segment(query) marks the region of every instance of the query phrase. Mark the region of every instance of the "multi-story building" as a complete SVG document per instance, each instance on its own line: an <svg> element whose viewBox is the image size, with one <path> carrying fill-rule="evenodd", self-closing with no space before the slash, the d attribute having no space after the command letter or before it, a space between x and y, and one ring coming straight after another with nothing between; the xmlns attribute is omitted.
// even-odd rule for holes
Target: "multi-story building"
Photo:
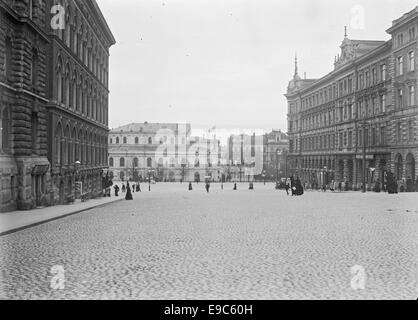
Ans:
<svg viewBox="0 0 418 320"><path fill-rule="evenodd" d="M95 0L80 1L68 0L63 3L55 0L47 0L47 4L50 9L57 4L61 4L65 14L63 28L50 29L48 82L47 93L49 100L47 105L49 116L49 134L48 155L51 166L53 201L57 203L64 203L68 197L72 197L76 194L75 181L82 182L82 193L88 193L93 197L100 195L102 191L101 181L103 172L108 168L108 108L109 48L115 44L115 40Z"/></svg>
<svg viewBox="0 0 418 320"><path fill-rule="evenodd" d="M254 133L251 135L245 134L231 135L228 139L228 156L227 167L229 180L240 181L245 181L250 180L257 176L261 176L263 173L263 160L264 154L263 150L264 146L264 136Z"/></svg>
<svg viewBox="0 0 418 320"><path fill-rule="evenodd" d="M280 130L273 130L269 133L265 134L264 139L264 145L263 150L264 154L263 161L263 174L271 180L275 180L286 177L288 172L287 167L287 156L288 152L289 142L287 135Z"/></svg>
<svg viewBox="0 0 418 320"><path fill-rule="evenodd" d="M387 171L394 173L398 181L415 180L417 176L415 162L418 156L418 111L416 89L417 76L416 69L416 55L418 40L418 7L396 20L388 31L391 36L389 41L350 40L346 35L341 47L341 55L335 60L335 69L321 79L301 79L298 74L296 61L295 74L287 89L288 111L289 159L293 174L300 175L307 183L320 184L331 180L345 181L351 186L358 189L364 178L369 185L375 182L383 182ZM366 165L363 169L364 158Z"/></svg>
<svg viewBox="0 0 418 320"><path fill-rule="evenodd" d="M151 123L146 122L142 124L135 123L117 128L110 132L109 141L109 163L111 175L116 180L126 180L141 181L152 179L159 181L175 182L182 181L202 181L209 176L213 180L218 180L221 174L220 167L221 150L219 139L207 139L191 136L191 124Z"/></svg>
<svg viewBox="0 0 418 320"><path fill-rule="evenodd" d="M221 154L220 141L214 138L208 139L191 136L191 124L151 123L146 122L142 124L134 123L112 130L109 137L109 162L111 175L117 180L146 180L151 178L160 181L174 182L179 181L201 181L209 177L213 180L218 180L221 174L220 165Z"/></svg>
<svg viewBox="0 0 418 320"><path fill-rule="evenodd" d="M109 48L115 41L105 21L95 0L77 1L69 0L64 3L57 1L22 1L0 0L0 205L0 211L10 211L16 209L28 209L65 202L67 196L75 194L76 171L79 170L79 178L85 182L84 192L99 193L101 188L101 170L107 167L107 126L108 66ZM80 167L74 165L80 160Z"/></svg>
<svg viewBox="0 0 418 320"><path fill-rule="evenodd" d="M47 69L49 54L49 39L47 35L46 25L47 19L45 3L40 1L22 1L0 0L0 183L0 212L9 211L17 209L29 209L49 203L50 180L49 162L47 156L47 91L48 84Z"/></svg>
<svg viewBox="0 0 418 320"><path fill-rule="evenodd" d="M149 178L153 178L160 181L168 180L181 179L186 180L187 156L187 145L189 145L191 138L191 124L152 123L144 122L146 123L134 123L111 130L109 137L109 164L111 175L115 180L145 180Z"/></svg>

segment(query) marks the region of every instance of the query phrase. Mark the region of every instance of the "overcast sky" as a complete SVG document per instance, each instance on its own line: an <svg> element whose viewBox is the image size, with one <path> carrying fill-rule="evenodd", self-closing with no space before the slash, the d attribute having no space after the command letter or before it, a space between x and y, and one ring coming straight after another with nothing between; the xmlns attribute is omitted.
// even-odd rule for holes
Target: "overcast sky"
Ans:
<svg viewBox="0 0 418 320"><path fill-rule="evenodd" d="M394 20L417 6L416 0L364 0L360 1L308 0L97 0L118 42L111 50L110 69L110 124L112 128L133 122L171 122L188 121L195 129L215 126L219 128L282 129L286 131L286 100L283 95L294 73L294 54L298 54L300 76L306 72L308 78L321 77L332 70L334 58L340 51L339 47L344 35L344 25L348 26L349 38L356 39L389 40L386 31Z"/></svg>

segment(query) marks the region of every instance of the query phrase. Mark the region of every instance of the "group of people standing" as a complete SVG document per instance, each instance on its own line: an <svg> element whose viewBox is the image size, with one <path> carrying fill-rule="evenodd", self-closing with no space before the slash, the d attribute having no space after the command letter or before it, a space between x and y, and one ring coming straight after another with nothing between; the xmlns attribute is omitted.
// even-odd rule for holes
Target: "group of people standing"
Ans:
<svg viewBox="0 0 418 320"><path fill-rule="evenodd" d="M286 190L287 195L296 196L302 196L304 193L304 189L301 181L299 177L294 178L293 175L291 178L287 179L285 188Z"/></svg>
<svg viewBox="0 0 418 320"><path fill-rule="evenodd" d="M124 183L122 184L122 188L120 189L118 185L116 185L113 187L115 191L115 196L118 197L121 189L123 194L125 194L125 200L133 200L133 196L132 193L138 192L142 192L141 189L140 185L139 183L135 184L132 185L132 190L129 182L127 182L126 187Z"/></svg>

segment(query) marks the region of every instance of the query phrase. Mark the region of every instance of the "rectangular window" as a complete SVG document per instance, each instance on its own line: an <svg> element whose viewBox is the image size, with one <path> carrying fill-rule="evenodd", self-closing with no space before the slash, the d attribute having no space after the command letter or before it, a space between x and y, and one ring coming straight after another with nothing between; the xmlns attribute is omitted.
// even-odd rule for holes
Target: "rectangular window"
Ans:
<svg viewBox="0 0 418 320"><path fill-rule="evenodd" d="M403 57L401 56L400 57L399 56L397 60L398 62L397 64L398 68L398 75L403 75L404 73L404 68Z"/></svg>
<svg viewBox="0 0 418 320"><path fill-rule="evenodd" d="M408 103L409 101L409 106L414 106L415 104L415 88L414 86L410 86L409 89L409 96Z"/></svg>
<svg viewBox="0 0 418 320"><path fill-rule="evenodd" d="M398 91L398 104L399 108L402 108L403 106L403 91L404 90L400 89Z"/></svg>
<svg viewBox="0 0 418 320"><path fill-rule="evenodd" d="M415 71L415 58L414 51L410 51L412 52L409 52L409 71Z"/></svg>
<svg viewBox="0 0 418 320"><path fill-rule="evenodd" d="M380 71L381 73L380 78L381 76L381 81L386 81L387 69L386 65L384 64L382 65L381 66L381 71Z"/></svg>
<svg viewBox="0 0 418 320"><path fill-rule="evenodd" d="M349 148L351 149L353 145L352 137L352 133L351 129L348 133L348 148Z"/></svg>
<svg viewBox="0 0 418 320"><path fill-rule="evenodd" d="M386 111L386 95L384 94L380 96L380 108L382 113L385 113Z"/></svg>
<svg viewBox="0 0 418 320"><path fill-rule="evenodd" d="M381 145L384 145L385 143L385 127L382 126L380 130L380 141Z"/></svg>
<svg viewBox="0 0 418 320"><path fill-rule="evenodd" d="M376 142L376 129L374 128L372 128L372 132L371 141L372 146L375 146Z"/></svg>
<svg viewBox="0 0 418 320"><path fill-rule="evenodd" d="M414 137L414 124L413 120L410 120L408 126L408 131L409 141L412 142L415 140Z"/></svg>
<svg viewBox="0 0 418 320"><path fill-rule="evenodd" d="M401 123L399 123L401 122L397 123L397 132L396 130L397 141L398 143L401 142L402 137L401 135L402 131L401 133L402 128L401 127Z"/></svg>

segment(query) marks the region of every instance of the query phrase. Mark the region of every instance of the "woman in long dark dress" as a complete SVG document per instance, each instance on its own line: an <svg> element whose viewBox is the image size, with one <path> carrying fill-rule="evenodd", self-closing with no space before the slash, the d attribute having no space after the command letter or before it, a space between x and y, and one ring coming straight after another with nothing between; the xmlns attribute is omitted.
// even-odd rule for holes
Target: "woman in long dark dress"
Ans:
<svg viewBox="0 0 418 320"><path fill-rule="evenodd" d="M131 190L129 183L127 183L127 190L125 198L125 200L133 200L133 198Z"/></svg>
<svg viewBox="0 0 418 320"><path fill-rule="evenodd" d="M301 181L299 177L297 177L295 181L295 194L296 196L300 196L304 194L304 191Z"/></svg>

